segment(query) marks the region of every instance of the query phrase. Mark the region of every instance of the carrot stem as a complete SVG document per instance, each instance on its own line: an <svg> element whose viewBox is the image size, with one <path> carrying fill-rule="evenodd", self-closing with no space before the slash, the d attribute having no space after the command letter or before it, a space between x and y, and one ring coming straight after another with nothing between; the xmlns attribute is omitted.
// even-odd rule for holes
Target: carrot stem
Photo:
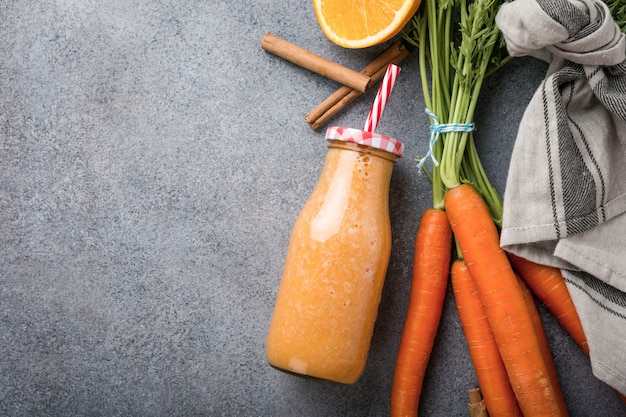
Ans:
<svg viewBox="0 0 626 417"><path fill-rule="evenodd" d="M497 191L491 184L478 155L474 139L473 134L470 135L461 165L465 167L464 174L465 178L461 178L461 182L472 184L482 196L490 210L493 219L497 226L501 228L502 222L502 216L503 210L502 201Z"/></svg>

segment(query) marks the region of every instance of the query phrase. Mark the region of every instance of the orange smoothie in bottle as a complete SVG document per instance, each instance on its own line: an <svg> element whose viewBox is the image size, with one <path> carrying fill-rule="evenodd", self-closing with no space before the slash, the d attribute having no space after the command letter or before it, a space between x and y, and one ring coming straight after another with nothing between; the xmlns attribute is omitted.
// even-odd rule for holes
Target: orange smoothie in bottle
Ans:
<svg viewBox="0 0 626 417"><path fill-rule="evenodd" d="M360 376L365 366L390 254L391 236L388 203L388 191L395 158L402 154L402 144L390 138L356 129L333 127L328 130L329 149L320 178L312 194L303 208L294 225L266 344L267 359L272 366L298 374L321 378L343 383L354 383Z"/></svg>

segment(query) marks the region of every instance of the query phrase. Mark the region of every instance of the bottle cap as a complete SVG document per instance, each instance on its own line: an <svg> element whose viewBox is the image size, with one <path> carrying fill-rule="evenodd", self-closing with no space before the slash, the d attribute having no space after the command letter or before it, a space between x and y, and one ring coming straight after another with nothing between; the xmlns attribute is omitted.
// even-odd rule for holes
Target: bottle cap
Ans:
<svg viewBox="0 0 626 417"><path fill-rule="evenodd" d="M336 126L332 126L327 129L326 136L326 140L337 140L354 143L371 147L389 152L399 157L402 157L404 145L400 141L383 135L359 129Z"/></svg>

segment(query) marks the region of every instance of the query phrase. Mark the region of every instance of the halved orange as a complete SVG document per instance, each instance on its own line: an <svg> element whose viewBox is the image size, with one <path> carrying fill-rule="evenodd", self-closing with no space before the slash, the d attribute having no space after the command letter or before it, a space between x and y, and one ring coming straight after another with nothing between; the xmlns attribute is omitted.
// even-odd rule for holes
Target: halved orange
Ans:
<svg viewBox="0 0 626 417"><path fill-rule="evenodd" d="M379 44L398 34L414 15L419 7L422 0L313 0L314 8L318 22L323 32L332 42L347 48L363 48Z"/></svg>

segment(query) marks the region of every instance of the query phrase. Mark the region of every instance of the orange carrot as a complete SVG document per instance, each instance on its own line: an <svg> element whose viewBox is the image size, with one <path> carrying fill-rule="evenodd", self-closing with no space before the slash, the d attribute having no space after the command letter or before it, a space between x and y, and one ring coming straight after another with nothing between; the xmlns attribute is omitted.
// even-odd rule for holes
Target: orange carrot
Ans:
<svg viewBox="0 0 626 417"><path fill-rule="evenodd" d="M467 341L470 355L484 400L490 417L522 416L515 395L509 381L508 376L492 331L489 325L477 288L467 267L462 260L458 260L453 263L451 270L451 278L457 309Z"/></svg>
<svg viewBox="0 0 626 417"><path fill-rule="evenodd" d="M528 288L522 279L518 275L518 283L522 291L528 310L530 313L538 339L540 343L541 351L543 355L552 379L554 380L558 380L558 376L551 352L548 339L541 319L530 290ZM556 398L561 402L560 406L565 410L565 402L562 396Z"/></svg>
<svg viewBox="0 0 626 417"><path fill-rule="evenodd" d="M483 199L471 185L462 184L447 191L444 198L446 210L455 238L478 289L491 327L520 407L525 417L542 416L567 416L567 410L561 408L562 393L558 381L551 378L549 367L541 351L541 345L535 332L534 325L516 277L511 267L506 254L500 247L497 228Z"/></svg>
<svg viewBox="0 0 626 417"><path fill-rule="evenodd" d="M412 281L407 312L396 363L391 393L391 417L417 416L420 397L425 373L439 323L445 296L450 267L452 234L446 213L441 210L429 208L423 214L416 238Z"/></svg>
<svg viewBox="0 0 626 417"><path fill-rule="evenodd" d="M554 267L538 264L510 253L508 255L511 264L521 277L529 288L548 309L586 354L589 355L589 350L583 328L567 287L560 270Z"/></svg>
<svg viewBox="0 0 626 417"><path fill-rule="evenodd" d="M543 303L587 355L589 357L589 349L583 329L578 315L575 309L569 292L564 281L560 269L535 263L519 256L509 253L508 255L510 261L532 293ZM620 392L616 391L621 401L626 404L626 396Z"/></svg>

